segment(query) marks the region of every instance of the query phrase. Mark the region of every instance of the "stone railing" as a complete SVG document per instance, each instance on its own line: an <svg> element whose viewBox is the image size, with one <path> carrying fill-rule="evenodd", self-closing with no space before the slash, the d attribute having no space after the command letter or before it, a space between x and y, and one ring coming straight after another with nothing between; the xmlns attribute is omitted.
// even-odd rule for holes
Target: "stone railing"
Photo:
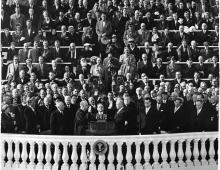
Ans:
<svg viewBox="0 0 220 170"><path fill-rule="evenodd" d="M204 132L200 133L190 133L174 134L152 135L130 136L45 136L33 135L1 134L1 170L18 169L27 169L34 170L51 169L56 170L60 168L62 170L87 170L85 169L94 170L124 170L122 169L131 170L165 169L210 170L217 170L217 161L218 157L217 153L218 145L218 132ZM97 155L93 145L100 140L104 141L107 151L106 153Z"/></svg>

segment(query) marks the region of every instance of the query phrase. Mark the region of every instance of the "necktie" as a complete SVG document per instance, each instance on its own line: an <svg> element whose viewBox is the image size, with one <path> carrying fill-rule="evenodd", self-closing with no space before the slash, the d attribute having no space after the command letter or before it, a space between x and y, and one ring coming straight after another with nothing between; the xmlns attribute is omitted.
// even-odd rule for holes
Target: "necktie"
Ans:
<svg viewBox="0 0 220 170"><path fill-rule="evenodd" d="M160 104L157 104L157 109L159 112L160 106Z"/></svg>

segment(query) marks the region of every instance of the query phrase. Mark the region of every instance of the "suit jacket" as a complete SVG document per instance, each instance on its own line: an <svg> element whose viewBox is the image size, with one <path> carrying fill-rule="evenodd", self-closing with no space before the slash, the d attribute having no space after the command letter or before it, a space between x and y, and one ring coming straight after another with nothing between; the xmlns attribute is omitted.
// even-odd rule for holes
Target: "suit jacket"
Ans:
<svg viewBox="0 0 220 170"><path fill-rule="evenodd" d="M186 108L182 105L174 114L174 111L175 107L172 108L170 112L171 116L170 114L170 126L171 132L177 133L178 132L184 132L188 131L188 122L189 116L187 112L188 112Z"/></svg>
<svg viewBox="0 0 220 170"><path fill-rule="evenodd" d="M154 78L159 78L159 77L162 73L166 78L166 69L164 65L162 65L159 69L157 65L153 67Z"/></svg>
<svg viewBox="0 0 220 170"><path fill-rule="evenodd" d="M66 105L65 111L64 121L65 120L64 122L66 123L66 127L67 127L65 131L66 131L67 135L73 135L74 133L74 125L75 117L77 110L78 110L77 105L70 104L70 105L68 108Z"/></svg>
<svg viewBox="0 0 220 170"><path fill-rule="evenodd" d="M134 66L130 65L122 64L120 69L122 73L123 76L126 77L126 74L129 73L130 73L133 80L135 78L135 74L136 70Z"/></svg>
<svg viewBox="0 0 220 170"><path fill-rule="evenodd" d="M212 49L209 48L207 51L205 49L201 49L200 54L202 56L203 56L204 61L208 59L213 57L214 54L213 53Z"/></svg>
<svg viewBox="0 0 220 170"><path fill-rule="evenodd" d="M40 130L42 131L46 131L50 129L50 117L53 111L54 111L54 107L51 107L51 105L48 109L44 104L43 106L41 106L37 109L36 114L37 112L37 117L38 123L40 126Z"/></svg>
<svg viewBox="0 0 220 170"><path fill-rule="evenodd" d="M214 64L210 64L212 65L209 65L208 70L208 74L212 74L211 73L215 76L213 77L219 77L219 64L215 64L217 65L215 67Z"/></svg>
<svg viewBox="0 0 220 170"><path fill-rule="evenodd" d="M20 49L18 53L19 58L19 62L22 63L26 63L26 59L28 59L28 54L29 50L28 49L26 53L24 50L25 49Z"/></svg>
<svg viewBox="0 0 220 170"><path fill-rule="evenodd" d="M89 21L86 17L82 22L82 26L85 27L90 27L94 30L95 30L97 21L95 19L91 19L91 22L89 22Z"/></svg>
<svg viewBox="0 0 220 170"><path fill-rule="evenodd" d="M6 14L6 10L5 13L3 16L3 18L1 18L1 29L10 28L10 17Z"/></svg>
<svg viewBox="0 0 220 170"><path fill-rule="evenodd" d="M202 44L206 41L210 42L211 40L210 31L207 30L205 33L202 31L198 32L198 40L197 41L199 45L204 45Z"/></svg>
<svg viewBox="0 0 220 170"><path fill-rule="evenodd" d="M193 78L194 73L196 70L194 66L193 65L190 67L188 67L187 64L184 68L183 66L183 72L182 70L183 74L183 77L188 78Z"/></svg>
<svg viewBox="0 0 220 170"><path fill-rule="evenodd" d="M119 18L115 17L113 17L114 29L117 36L122 37L125 29L126 21L127 23L127 18L123 17L121 17L120 21Z"/></svg>
<svg viewBox="0 0 220 170"><path fill-rule="evenodd" d="M33 40L36 34L35 30L32 28L30 30L30 34L29 36L28 29L27 28L23 30L23 34L25 37L25 41L27 42L31 42L32 45L33 41Z"/></svg>
<svg viewBox="0 0 220 170"><path fill-rule="evenodd" d="M29 82L29 78L26 76L25 75L24 79L22 79L19 77L16 82L18 84L22 84L23 85Z"/></svg>
<svg viewBox="0 0 220 170"><path fill-rule="evenodd" d="M147 64L143 64L145 63L142 61L141 61L137 63L137 70L139 75L142 75L140 74L145 73L148 77L152 77L153 71L153 67L151 62L147 62Z"/></svg>
<svg viewBox="0 0 220 170"><path fill-rule="evenodd" d="M207 76L207 66L205 64L199 65L201 64L197 64L195 65L196 71L200 73L200 77L202 78Z"/></svg>
<svg viewBox="0 0 220 170"><path fill-rule="evenodd" d="M47 49L43 49L41 50L41 54L39 55L43 56L44 60L44 62L51 62L51 61L53 58L51 51L51 49L49 48Z"/></svg>
<svg viewBox="0 0 220 170"><path fill-rule="evenodd" d="M168 52L168 49L166 49L162 54L162 61L165 62L170 61L170 60L173 56L175 60L178 61L178 55L176 50L174 49L170 49L172 50Z"/></svg>
<svg viewBox="0 0 220 170"><path fill-rule="evenodd" d="M18 122L17 120L18 130L20 131L25 131L26 124L25 123L24 111L27 107L25 104L25 106L21 104L20 103L17 107L18 112L17 117Z"/></svg>
<svg viewBox="0 0 220 170"><path fill-rule="evenodd" d="M194 62L198 62L198 58L200 54L200 50L198 48L192 49L192 47L190 47L191 55L192 61Z"/></svg>
<svg viewBox="0 0 220 170"><path fill-rule="evenodd" d="M200 79L196 82L194 78L193 80L189 80L188 82L192 82L194 87L199 88L200 86L201 80Z"/></svg>
<svg viewBox="0 0 220 170"><path fill-rule="evenodd" d="M177 20L176 24L174 20L170 20L172 21L169 21L169 29L172 30L178 30L180 25L180 24Z"/></svg>
<svg viewBox="0 0 220 170"><path fill-rule="evenodd" d="M5 35L5 33L1 33L2 46L10 46L10 44L12 41L12 35L10 35L10 32L8 36Z"/></svg>
<svg viewBox="0 0 220 170"><path fill-rule="evenodd" d="M58 51L57 52L56 48L52 48L51 51L52 58L55 59L59 58L63 59L64 57L65 52L66 54L65 49L61 48L60 47Z"/></svg>
<svg viewBox="0 0 220 170"><path fill-rule="evenodd" d="M125 134L130 135L136 135L137 133L138 128L137 119L137 109L135 103L131 102L128 106L125 107L126 110L125 115L125 119L128 123L125 128Z"/></svg>
<svg viewBox="0 0 220 170"><path fill-rule="evenodd" d="M190 125L190 131L193 132L210 131L212 130L212 125L214 120L213 119L210 115L211 114L207 114L209 113L209 109L208 111L207 108L203 105L202 109L199 113L198 115L197 113L197 109L194 108L190 113L190 117L189 121Z"/></svg>
<svg viewBox="0 0 220 170"><path fill-rule="evenodd" d="M55 77L60 79L64 77L63 76L64 70L63 71L62 65L58 65L57 64L56 69L53 69L51 65L48 69L50 70L47 72L51 72L51 71L55 73Z"/></svg>
<svg viewBox="0 0 220 170"><path fill-rule="evenodd" d="M55 110L54 113L53 111L50 117L50 124L51 134L54 135L64 135L65 133L65 123L64 114L66 113L62 113L62 115L59 110Z"/></svg>
<svg viewBox="0 0 220 170"><path fill-rule="evenodd" d="M22 66L18 64L18 66L16 70L15 67L13 63L9 64L8 66L6 79L9 75L9 74L13 75L13 79L15 80L19 77L19 73L22 67Z"/></svg>
<svg viewBox="0 0 220 170"><path fill-rule="evenodd" d="M28 134L35 134L37 132L36 125L37 125L36 112L34 111L29 107L27 107L27 109L26 107L24 111L25 125L25 132Z"/></svg>
<svg viewBox="0 0 220 170"><path fill-rule="evenodd" d="M21 13L19 18L16 17L16 14L14 14L10 16L10 25L13 31L14 30L15 32L16 28L16 25L20 23L22 28L22 30L25 26L25 16L22 14Z"/></svg>
<svg viewBox="0 0 220 170"><path fill-rule="evenodd" d="M141 120L140 118L141 122L139 123L141 123L140 128L141 126L141 133L144 134L153 134L153 132L157 132L158 130L159 124L159 120L158 118L159 114L155 106L153 105L152 104L148 112L146 114L145 106L144 109L140 112Z"/></svg>
<svg viewBox="0 0 220 170"><path fill-rule="evenodd" d="M161 103L159 109L157 108L157 110L159 115L158 119L159 117L159 130L165 131L169 131L170 130L169 128L170 124L169 119L170 105L166 103ZM156 106L157 107L157 103Z"/></svg>
<svg viewBox="0 0 220 170"><path fill-rule="evenodd" d="M31 20L32 24L32 26L34 29L38 29L38 25L39 17L38 18L37 14L33 14L35 15L31 18L30 14L29 16L28 14L27 20ZM34 10L35 13L38 11Z"/></svg>
<svg viewBox="0 0 220 170"><path fill-rule="evenodd" d="M103 21L101 20L102 21L98 21L96 25L96 32L100 40L102 34L106 33L107 36L111 34L112 30L112 26L110 21L105 21L105 25L103 28Z"/></svg>
<svg viewBox="0 0 220 170"><path fill-rule="evenodd" d="M145 48L144 48L140 50L140 55L141 57L143 53L146 53L147 55L147 60L148 62L152 62L151 59L152 61L152 56L153 52L151 47L148 52L147 52Z"/></svg>
<svg viewBox="0 0 220 170"><path fill-rule="evenodd" d="M180 45L182 41L182 40L186 40L188 43L188 37L186 33L183 33L183 35L181 38L180 32L177 32L175 35L175 40L174 45Z"/></svg>
<svg viewBox="0 0 220 170"><path fill-rule="evenodd" d="M37 77L40 79L44 79L48 78L48 66L45 64L43 64L42 70L39 63L38 64L34 65L34 67L36 71Z"/></svg>
<svg viewBox="0 0 220 170"><path fill-rule="evenodd" d="M32 63L37 63L38 62L38 58L39 58L41 52L39 48L35 49L36 48L33 48L29 50L28 54L28 58L32 59Z"/></svg>
<svg viewBox="0 0 220 170"><path fill-rule="evenodd" d="M74 129L75 133L73 134L78 135L85 135L85 131L87 127L88 120L87 119L87 113L80 109L78 109L75 116L75 124Z"/></svg>
<svg viewBox="0 0 220 170"><path fill-rule="evenodd" d="M1 133L15 133L15 123L14 125L15 120L16 119L14 119L8 114L4 112L2 112L1 117Z"/></svg>
<svg viewBox="0 0 220 170"><path fill-rule="evenodd" d="M123 108L119 111L118 110L114 117L116 132L117 130L117 135L124 135L125 133L125 123L126 119L125 117L127 113L126 114L126 110L127 109Z"/></svg>

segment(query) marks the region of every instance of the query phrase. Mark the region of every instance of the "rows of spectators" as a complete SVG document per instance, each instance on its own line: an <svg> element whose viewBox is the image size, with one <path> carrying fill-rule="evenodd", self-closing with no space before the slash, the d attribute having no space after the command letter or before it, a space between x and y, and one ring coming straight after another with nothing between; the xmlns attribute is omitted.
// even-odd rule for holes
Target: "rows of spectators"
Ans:
<svg viewBox="0 0 220 170"><path fill-rule="evenodd" d="M14 4L9 5L2 1L2 39L1 43L6 56L2 60L2 111L2 132L15 133L72 135L85 135L90 121L96 121L100 119L111 122L115 122L116 134L143 134L198 131L213 131L218 129L218 104L219 89L218 79L219 75L218 52L219 31L218 14L218 0L214 6L208 8L209 4L202 4L196 1L176 1L146 0L142 1L128 0L123 1L109 0L92 1L84 0L75 1L71 0L37 1L29 0L29 6L23 6L19 0L15 0ZM150 81L156 77L157 81Z"/></svg>

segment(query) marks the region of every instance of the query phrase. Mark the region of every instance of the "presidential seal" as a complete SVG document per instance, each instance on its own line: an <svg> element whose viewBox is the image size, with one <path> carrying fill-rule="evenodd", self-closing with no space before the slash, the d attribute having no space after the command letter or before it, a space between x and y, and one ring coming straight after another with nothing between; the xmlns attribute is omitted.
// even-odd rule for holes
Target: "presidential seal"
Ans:
<svg viewBox="0 0 220 170"><path fill-rule="evenodd" d="M106 153L108 149L108 146L106 142L102 140L99 140L95 142L93 146L93 149L94 153L98 155L102 155Z"/></svg>

